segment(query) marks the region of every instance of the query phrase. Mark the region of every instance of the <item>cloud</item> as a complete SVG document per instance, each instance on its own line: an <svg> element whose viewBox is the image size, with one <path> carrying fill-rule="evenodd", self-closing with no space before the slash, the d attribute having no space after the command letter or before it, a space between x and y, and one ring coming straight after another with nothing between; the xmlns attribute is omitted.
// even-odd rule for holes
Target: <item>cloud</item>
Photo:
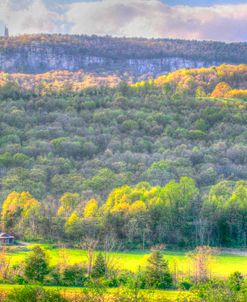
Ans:
<svg viewBox="0 0 247 302"><path fill-rule="evenodd" d="M51 32L56 32L59 28L59 22L61 22L61 16L57 13L48 9L45 5L42 0L1 0L0 5L0 20L9 26L12 34L29 33Z"/></svg>
<svg viewBox="0 0 247 302"><path fill-rule="evenodd" d="M205 6L173 5L172 6L165 4L166 0L77 0L77 2L62 4L64 1L60 1L60 5L47 5L47 0L0 0L0 20L8 24L10 28L10 32L15 34L19 33L58 32L68 32L78 34L90 34L134 37L161 38L173 38L233 41L247 41L247 4L228 4ZM55 3L53 0L48 3Z"/></svg>
<svg viewBox="0 0 247 302"><path fill-rule="evenodd" d="M70 6L66 14L66 18L73 24L71 31L78 34L82 33L91 34L95 33L101 35L107 34L117 36L139 36L151 38L168 37L173 38L196 39L219 40L232 41L247 40L247 4L231 5L217 5L206 7L193 7L184 5L176 6L169 6L158 0L127 0L123 1L111 0L104 0L88 3L77 3Z"/></svg>

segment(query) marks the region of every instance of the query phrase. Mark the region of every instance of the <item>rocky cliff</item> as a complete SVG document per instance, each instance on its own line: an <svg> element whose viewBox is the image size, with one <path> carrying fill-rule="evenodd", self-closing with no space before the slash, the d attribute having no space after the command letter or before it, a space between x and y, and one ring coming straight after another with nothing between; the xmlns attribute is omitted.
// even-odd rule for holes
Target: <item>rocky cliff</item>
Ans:
<svg viewBox="0 0 247 302"><path fill-rule="evenodd" d="M184 68L195 68L208 67L214 65L219 65L224 62L217 61L209 62L199 60L195 60L178 57L172 57L156 59L113 59L102 57L91 56L80 54L73 56L66 53L57 53L48 48L44 49L31 48L30 50L26 49L20 52L10 53L0 53L0 69L7 72L32 73L38 73L56 70L63 70L76 71L82 69L87 72L92 72L100 74L115 74L119 76L129 76L140 79L140 78L155 77L162 74Z"/></svg>
<svg viewBox="0 0 247 302"><path fill-rule="evenodd" d="M53 35L38 35L36 36L22 36L14 38L0 39L0 69L7 72L24 73L40 73L55 70L61 70L76 71L82 69L86 72L92 72L103 76L115 74L123 78L131 77L135 79L144 79L150 76L155 77L162 74L184 68L194 68L207 67L224 63L247 63L247 45L243 44L240 45L211 42L204 42L173 40L120 39L108 37L71 36ZM222 52L229 55L221 56Z"/></svg>

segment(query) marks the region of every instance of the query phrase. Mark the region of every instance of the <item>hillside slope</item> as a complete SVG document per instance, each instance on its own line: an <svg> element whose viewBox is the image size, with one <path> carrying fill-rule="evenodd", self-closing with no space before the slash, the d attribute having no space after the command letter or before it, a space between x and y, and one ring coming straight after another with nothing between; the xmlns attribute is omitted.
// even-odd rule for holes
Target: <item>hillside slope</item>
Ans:
<svg viewBox="0 0 247 302"><path fill-rule="evenodd" d="M0 175L1 195L2 201L10 191L28 191L38 198L43 199L50 195L58 196L67 191L104 197L115 187L125 184L135 184L141 181L147 181L153 185L164 185L169 181L186 175L194 178L201 189L216 183L222 179L247 180L247 123L247 102L221 102L204 99L200 100L186 96L170 97L164 93L163 88L155 87L135 89L122 84L118 88L93 88L70 94L42 95L23 94L18 90L12 93L10 89L8 94L5 88L0 89ZM5 95L1 93L5 89Z"/></svg>
<svg viewBox="0 0 247 302"><path fill-rule="evenodd" d="M229 44L217 42L206 42L177 40L161 39L152 39L118 38L90 36L56 35L24 35L22 36L7 38L0 38L0 69L7 72L24 73L41 73L53 70L65 70L76 71L82 69L87 72L95 72L101 75L110 74L117 74L123 79L127 76L137 79L144 79L162 74L179 69L205 67L227 63L236 64L247 63L247 43L235 43Z"/></svg>

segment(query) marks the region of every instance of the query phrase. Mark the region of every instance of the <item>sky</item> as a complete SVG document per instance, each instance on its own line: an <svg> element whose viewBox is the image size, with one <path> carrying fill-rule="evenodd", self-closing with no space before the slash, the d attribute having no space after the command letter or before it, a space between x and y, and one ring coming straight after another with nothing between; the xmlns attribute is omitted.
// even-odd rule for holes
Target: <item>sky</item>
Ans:
<svg viewBox="0 0 247 302"><path fill-rule="evenodd" d="M0 31L3 31L4 24L8 25L11 36L26 33L58 33L107 35L133 37L160 38L173 38L207 40L214 40L230 42L247 41L247 0L129 0L14 0L0 0Z"/></svg>

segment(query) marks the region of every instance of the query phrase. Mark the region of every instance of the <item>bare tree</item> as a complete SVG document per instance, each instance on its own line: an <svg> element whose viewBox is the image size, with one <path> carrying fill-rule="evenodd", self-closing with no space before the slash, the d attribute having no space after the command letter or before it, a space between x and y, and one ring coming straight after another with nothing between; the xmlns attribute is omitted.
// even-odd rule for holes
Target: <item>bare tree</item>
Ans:
<svg viewBox="0 0 247 302"><path fill-rule="evenodd" d="M91 274L93 263L94 255L96 250L97 244L98 246L99 241L90 237L86 237L82 243L80 244L81 248L86 250L87 254L87 260L88 264L87 269L88 276L92 275Z"/></svg>
<svg viewBox="0 0 247 302"><path fill-rule="evenodd" d="M104 243L104 255L106 267L106 270L109 271L117 270L118 269L118 265L120 261L121 260L117 257L112 255L112 252L119 252L117 251L121 250L121 244L117 241L116 237L112 234L108 234L105 238Z"/></svg>
<svg viewBox="0 0 247 302"><path fill-rule="evenodd" d="M189 270L193 274L193 278L194 278L196 282L199 282L208 280L211 276L211 268L214 256L217 252L217 249L207 246L199 246L192 252L187 255L190 261Z"/></svg>
<svg viewBox="0 0 247 302"><path fill-rule="evenodd" d="M69 256L67 250L63 244L59 244L59 264L58 264L60 272L63 272L65 269L69 264Z"/></svg>
<svg viewBox="0 0 247 302"><path fill-rule="evenodd" d="M8 275L10 271L11 261L11 257L8 255L7 250L5 246L1 246L0 251L0 278L3 279L7 279Z"/></svg>

